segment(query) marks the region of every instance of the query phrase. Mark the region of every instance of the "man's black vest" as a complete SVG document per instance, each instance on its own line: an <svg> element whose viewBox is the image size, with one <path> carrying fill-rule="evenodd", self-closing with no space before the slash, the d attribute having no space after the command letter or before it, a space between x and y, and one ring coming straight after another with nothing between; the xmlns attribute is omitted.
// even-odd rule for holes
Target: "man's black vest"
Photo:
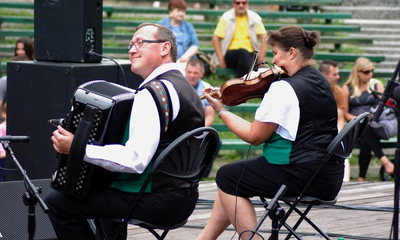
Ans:
<svg viewBox="0 0 400 240"><path fill-rule="evenodd" d="M153 158L154 159L172 142L183 134L199 127L204 127L205 123L205 113L200 98L194 89L181 73L177 70L172 70L161 74L152 80L166 80L172 83L178 95L179 99L180 108L178 116L168 124L168 129L160 143ZM151 189L148 191L155 192L168 191L178 189L187 189L192 187L190 183L182 180L167 176L163 174L155 174L151 183ZM121 174L114 187L126 185L127 184L134 188L139 189L143 183L143 182L151 167L151 163L142 174L129 174L125 173ZM170 119L171 121L174 113L170 112ZM136 118L141 116L132 116ZM166 94L169 95L168 91Z"/></svg>

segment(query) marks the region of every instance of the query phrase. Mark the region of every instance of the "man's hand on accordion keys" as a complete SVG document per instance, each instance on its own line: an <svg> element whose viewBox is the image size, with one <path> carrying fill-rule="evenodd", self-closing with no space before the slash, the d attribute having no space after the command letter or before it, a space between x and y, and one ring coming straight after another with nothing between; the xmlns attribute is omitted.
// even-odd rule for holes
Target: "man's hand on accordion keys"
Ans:
<svg viewBox="0 0 400 240"><path fill-rule="evenodd" d="M54 149L59 153L62 154L68 155L70 151L71 146L74 136L73 134L65 129L61 126L57 126L57 130L54 131L52 136L51 139L52 140Z"/></svg>

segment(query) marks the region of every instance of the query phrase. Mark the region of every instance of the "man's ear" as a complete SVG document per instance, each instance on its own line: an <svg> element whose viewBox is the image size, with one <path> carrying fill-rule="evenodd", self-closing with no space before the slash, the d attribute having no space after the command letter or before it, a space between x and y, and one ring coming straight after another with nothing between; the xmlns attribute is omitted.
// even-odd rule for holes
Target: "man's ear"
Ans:
<svg viewBox="0 0 400 240"><path fill-rule="evenodd" d="M200 79L203 78L204 74L205 76L205 71L203 70L200 71L200 76L199 77Z"/></svg>
<svg viewBox="0 0 400 240"><path fill-rule="evenodd" d="M171 43L167 41L162 45L161 56L163 57L168 56L166 55L170 54L171 48Z"/></svg>

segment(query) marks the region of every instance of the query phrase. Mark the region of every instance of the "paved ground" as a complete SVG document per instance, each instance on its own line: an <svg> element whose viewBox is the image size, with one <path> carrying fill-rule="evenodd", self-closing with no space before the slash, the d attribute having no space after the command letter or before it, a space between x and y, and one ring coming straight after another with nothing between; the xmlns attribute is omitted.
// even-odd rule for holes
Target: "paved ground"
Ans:
<svg viewBox="0 0 400 240"><path fill-rule="evenodd" d="M359 239L378 240L389 239L393 214L393 207L394 201L393 197L394 187L394 182L345 182L339 195L338 201L335 207L317 208L313 209L309 214L314 222L322 229L330 235L332 239L337 239L343 236L346 240L351 239ZM211 213L211 204L199 205L192 215L184 228L173 230L169 233L166 239L182 240L195 239L206 223ZM212 201L215 197L216 187L213 181L201 182L200 189L200 199ZM128 240L145 239L156 239L145 230L134 226L129 226L128 231L129 236ZM300 226L299 232L305 240L312 240L321 239L309 225L305 223ZM271 222L268 217L260 228L262 236L267 240L270 235ZM229 227L219 238L221 240L238 239L238 235ZM255 206L259 216L263 215L265 211L262 206ZM293 214L288 223L293 223L295 219ZM280 239L283 239L284 234L280 234ZM286 233L282 229L280 233Z"/></svg>

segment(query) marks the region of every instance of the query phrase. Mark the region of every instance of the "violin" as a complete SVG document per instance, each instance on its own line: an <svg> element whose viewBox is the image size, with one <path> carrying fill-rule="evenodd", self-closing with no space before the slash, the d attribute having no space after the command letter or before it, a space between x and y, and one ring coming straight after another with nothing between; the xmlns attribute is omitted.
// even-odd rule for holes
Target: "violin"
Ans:
<svg viewBox="0 0 400 240"><path fill-rule="evenodd" d="M256 71L252 71L241 78L237 78L226 81L221 87L219 91L221 95L220 99L221 99L224 104L228 106L235 106L246 102L247 100L255 98L262 98L267 90L268 90L273 81L283 78L288 76L285 70L276 66L272 68L260 68ZM211 92L210 95L214 95L218 92ZM199 98L204 100L204 95Z"/></svg>

